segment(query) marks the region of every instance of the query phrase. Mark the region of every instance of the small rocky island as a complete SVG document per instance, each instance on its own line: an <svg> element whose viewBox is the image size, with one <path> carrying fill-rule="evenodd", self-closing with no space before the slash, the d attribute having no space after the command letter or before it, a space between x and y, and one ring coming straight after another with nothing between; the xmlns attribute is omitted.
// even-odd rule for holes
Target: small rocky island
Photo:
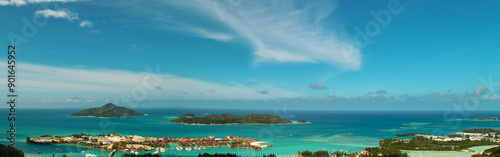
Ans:
<svg viewBox="0 0 500 157"><path fill-rule="evenodd" d="M496 117L477 117L479 118L475 118L474 120L479 121L500 121L500 118Z"/></svg>
<svg viewBox="0 0 500 157"><path fill-rule="evenodd" d="M211 115L203 116L198 117L192 113L187 113L182 115L181 115L176 119L172 120L172 122L176 123L192 125L227 125L236 124L251 125L255 125L268 124L266 125L275 124L288 124L292 123L292 121L276 116L271 115L267 114L252 114L241 116L226 114Z"/></svg>
<svg viewBox="0 0 500 157"><path fill-rule="evenodd" d="M80 116L87 117L106 118L128 117L130 116L141 116L146 114L139 112L124 107L118 106L117 106L113 103L109 103L101 107L95 108L91 108L80 111L81 112L71 114L70 116Z"/></svg>

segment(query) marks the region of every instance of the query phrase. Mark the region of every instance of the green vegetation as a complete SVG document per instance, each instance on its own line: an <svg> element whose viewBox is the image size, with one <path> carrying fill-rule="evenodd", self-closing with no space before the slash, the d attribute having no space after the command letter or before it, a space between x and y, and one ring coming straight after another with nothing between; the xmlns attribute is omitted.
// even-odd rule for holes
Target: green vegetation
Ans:
<svg viewBox="0 0 500 157"><path fill-rule="evenodd" d="M477 117L479 118L475 118L474 120L485 121L500 121L500 118L496 117Z"/></svg>
<svg viewBox="0 0 500 157"><path fill-rule="evenodd" d="M136 116L140 116L144 115L144 114L127 108L118 106L112 103L110 103L98 108L91 108L83 110L77 113L71 114L71 116L82 116L99 117L112 118L119 117Z"/></svg>
<svg viewBox="0 0 500 157"><path fill-rule="evenodd" d="M329 157L329 155L328 151L324 150L320 151L312 152L308 150L307 150L300 152L297 154L305 157Z"/></svg>
<svg viewBox="0 0 500 157"><path fill-rule="evenodd" d="M0 157L24 157L24 153L21 150L11 147L1 144L0 145Z"/></svg>
<svg viewBox="0 0 500 157"><path fill-rule="evenodd" d="M317 157L328 157L329 155L328 151L324 150L322 151L317 151L312 154L312 156Z"/></svg>
<svg viewBox="0 0 500 157"><path fill-rule="evenodd" d="M500 145L499 147L495 147L493 148L487 149L480 154L473 155L470 157L500 157Z"/></svg>
<svg viewBox="0 0 500 157"><path fill-rule="evenodd" d="M179 118L172 120L172 122L186 124L285 124L292 123L290 122L292 121L281 118L280 117L267 114L251 114L243 116L239 116L228 114L220 114L216 115L210 115L202 117L193 117L179 116Z"/></svg>
<svg viewBox="0 0 500 157"><path fill-rule="evenodd" d="M387 148L373 147L368 147L370 148L365 148L365 152L366 151L370 152L367 154L360 155L360 157L375 157L380 155L378 154L382 154L383 157L408 157L410 156L406 153L403 153L399 150L391 148Z"/></svg>
<svg viewBox="0 0 500 157"><path fill-rule="evenodd" d="M389 148L401 150L428 150L447 151L458 150L471 147L477 146L490 145L494 145L498 143L488 141L490 140L471 141L467 139L463 141L436 141L420 136L417 137L414 137L409 140L392 139L390 138L381 140L379 143L380 147L385 148Z"/></svg>
<svg viewBox="0 0 500 157"><path fill-rule="evenodd" d="M498 129L487 128L484 128L480 129L470 129L462 130L462 132L469 133L480 133L484 134L489 133L487 134L491 133L494 133L498 135L500 135L500 130Z"/></svg>
<svg viewBox="0 0 500 157"><path fill-rule="evenodd" d="M421 134L419 133L404 133L402 134L396 134L395 137L402 137L411 136L415 136L417 134Z"/></svg>
<svg viewBox="0 0 500 157"><path fill-rule="evenodd" d="M390 148L368 147L367 149L366 147L362 154L356 152L352 153L338 152L334 152L330 155L329 152L325 150L313 152L307 150L305 151L300 152L297 154L306 157L321 157L338 156L338 157L342 156L351 157L376 157L380 155L378 154L381 154L385 157L409 157L407 153L403 153L399 150Z"/></svg>
<svg viewBox="0 0 500 157"><path fill-rule="evenodd" d="M306 121L302 119L301 120L297 120L298 123L306 123Z"/></svg>
<svg viewBox="0 0 500 157"><path fill-rule="evenodd" d="M178 116L179 117L196 117L196 115L191 112L187 113L186 113L182 115Z"/></svg>

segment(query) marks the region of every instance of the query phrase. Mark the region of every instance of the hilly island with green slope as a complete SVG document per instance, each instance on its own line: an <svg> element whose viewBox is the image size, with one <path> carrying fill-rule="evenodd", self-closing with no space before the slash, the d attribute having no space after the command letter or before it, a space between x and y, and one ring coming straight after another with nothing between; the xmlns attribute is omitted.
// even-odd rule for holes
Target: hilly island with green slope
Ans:
<svg viewBox="0 0 500 157"><path fill-rule="evenodd" d="M129 109L125 107L117 106L116 105L112 103L108 103L101 107L85 109L77 113L74 113L69 116L81 116L88 117L107 118L125 117L134 116L141 116L146 114Z"/></svg>
<svg viewBox="0 0 500 157"><path fill-rule="evenodd" d="M230 114L225 114L211 115L198 117L191 113L186 113L188 114L181 115L176 119L172 120L172 122L177 123L183 124L198 125L219 125L240 124L244 124L248 125L257 124L288 124L292 123L292 121L276 116L271 115L267 114L252 114L241 116L234 115Z"/></svg>

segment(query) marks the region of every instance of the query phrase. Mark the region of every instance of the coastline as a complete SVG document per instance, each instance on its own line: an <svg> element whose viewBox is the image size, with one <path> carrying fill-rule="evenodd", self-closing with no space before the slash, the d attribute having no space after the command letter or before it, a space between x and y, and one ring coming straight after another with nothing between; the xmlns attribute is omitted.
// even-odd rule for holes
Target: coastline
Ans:
<svg viewBox="0 0 500 157"><path fill-rule="evenodd" d="M500 120L472 120L475 121L500 121Z"/></svg>
<svg viewBox="0 0 500 157"><path fill-rule="evenodd" d="M465 150L459 151L441 151L421 150L401 150L402 152L409 153L407 154L411 157L429 157L427 156L436 157L442 157L440 156L448 157L446 156L453 157L469 157L474 154L476 153L483 152L484 150L499 146L500 145L490 145L486 146L478 146L467 148L470 150L468 151L463 151Z"/></svg>

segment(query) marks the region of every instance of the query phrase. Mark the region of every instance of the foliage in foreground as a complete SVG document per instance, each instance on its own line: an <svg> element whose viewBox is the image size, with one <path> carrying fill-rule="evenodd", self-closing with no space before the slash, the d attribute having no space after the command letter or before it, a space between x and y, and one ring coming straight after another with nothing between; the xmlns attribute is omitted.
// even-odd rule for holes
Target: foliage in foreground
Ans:
<svg viewBox="0 0 500 157"><path fill-rule="evenodd" d="M462 141L434 141L421 136L413 137L409 142L397 139L392 139L390 138L381 140L379 143L380 147L385 148L389 148L401 150L427 150L448 151L458 150L477 146L492 145L496 145L497 143L488 140L472 141L467 139Z"/></svg>
<svg viewBox="0 0 500 157"><path fill-rule="evenodd" d="M6 156L11 157L24 157L24 153L21 150L14 148L1 144L0 145L0 157L5 157L3 156L8 157Z"/></svg>
<svg viewBox="0 0 500 157"><path fill-rule="evenodd" d="M370 147L366 148L365 147L366 154L360 154L356 152L352 153L338 152L338 151L331 154L329 154L329 152L325 150L320 151L312 152L308 150L300 152L297 154L306 157L324 157L335 156L339 157L343 156L350 157L376 157L380 155L380 154L384 156L385 157L409 157L407 153L403 153L399 150L390 148Z"/></svg>

